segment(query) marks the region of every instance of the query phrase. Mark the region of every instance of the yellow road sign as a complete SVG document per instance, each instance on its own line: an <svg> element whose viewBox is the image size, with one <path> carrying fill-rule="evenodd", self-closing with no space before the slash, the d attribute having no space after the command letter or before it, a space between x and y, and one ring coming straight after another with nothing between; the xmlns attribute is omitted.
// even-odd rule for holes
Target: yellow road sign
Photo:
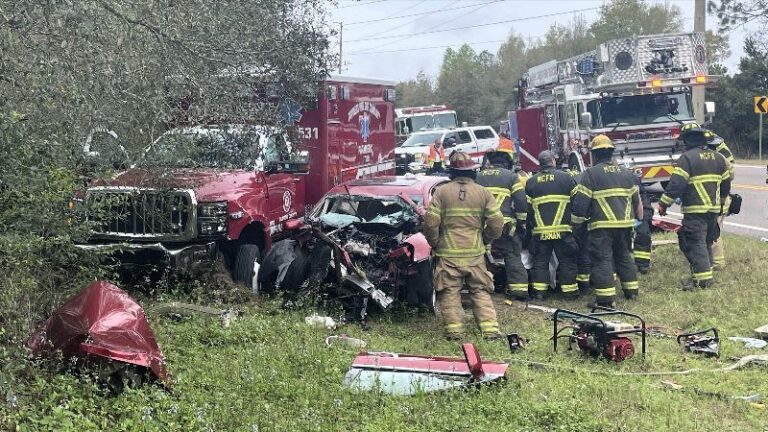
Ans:
<svg viewBox="0 0 768 432"><path fill-rule="evenodd" d="M768 113L768 96L755 96L754 99L754 112L757 114L764 114Z"/></svg>

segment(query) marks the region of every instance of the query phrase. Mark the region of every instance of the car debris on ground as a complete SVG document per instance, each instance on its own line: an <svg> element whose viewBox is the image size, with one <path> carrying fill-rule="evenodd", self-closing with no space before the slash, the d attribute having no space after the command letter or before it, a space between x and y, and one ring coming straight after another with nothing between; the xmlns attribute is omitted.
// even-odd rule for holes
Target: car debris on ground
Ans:
<svg viewBox="0 0 768 432"><path fill-rule="evenodd" d="M498 382L505 380L508 364L482 360L476 347L470 343L462 344L463 358L387 353L361 352L354 360L343 381L343 387L358 391L370 391L375 390L394 395L413 395L421 392L426 393Z"/></svg>
<svg viewBox="0 0 768 432"><path fill-rule="evenodd" d="M735 342L739 342L744 343L744 348L751 349L761 349L767 346L768 342L764 340L754 338L736 337L728 337L728 339Z"/></svg>
<svg viewBox="0 0 768 432"><path fill-rule="evenodd" d="M316 315L318 314L314 314L305 318L305 324L315 328L323 328L328 330L332 330L336 328L337 324L331 317Z"/></svg>
<svg viewBox="0 0 768 432"><path fill-rule="evenodd" d="M165 358L157 343L155 335L148 322L142 307L124 291L107 281L95 281L62 305L26 340L26 347L33 356L43 358L55 358L60 354L65 359L77 359L78 366L94 366L112 392L120 392L125 385L140 385L150 381L159 380L166 388L170 388L170 378L166 368Z"/></svg>
<svg viewBox="0 0 768 432"><path fill-rule="evenodd" d="M228 309L220 309L187 303L175 302L160 304L152 308L152 312L157 314L178 317L200 316L214 319L218 319L221 323L222 327L227 328L232 324L230 323L238 318L239 312Z"/></svg>

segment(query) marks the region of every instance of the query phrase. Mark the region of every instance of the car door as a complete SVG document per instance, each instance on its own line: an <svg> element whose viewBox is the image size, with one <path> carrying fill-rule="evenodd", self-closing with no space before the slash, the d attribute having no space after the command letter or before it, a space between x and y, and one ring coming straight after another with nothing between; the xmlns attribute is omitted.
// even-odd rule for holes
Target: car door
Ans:
<svg viewBox="0 0 768 432"><path fill-rule="evenodd" d="M473 135L476 140L478 144L478 151L483 154L494 149L498 148L499 142L499 138L495 131L490 127L482 127L480 128L476 128L472 130Z"/></svg>
<svg viewBox="0 0 768 432"><path fill-rule="evenodd" d="M479 154L477 143L468 129L460 129L455 132L456 136L457 145L457 149L461 150L468 154L476 161L481 162L483 158L482 154Z"/></svg>

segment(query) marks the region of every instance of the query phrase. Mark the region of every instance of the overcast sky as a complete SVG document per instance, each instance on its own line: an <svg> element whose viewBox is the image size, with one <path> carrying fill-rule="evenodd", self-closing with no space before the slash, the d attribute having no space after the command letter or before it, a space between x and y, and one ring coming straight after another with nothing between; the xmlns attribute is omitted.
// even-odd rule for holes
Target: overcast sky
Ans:
<svg viewBox="0 0 768 432"><path fill-rule="evenodd" d="M456 47L468 42L477 51L488 50L494 54L512 31L528 39L543 36L550 25L556 23L567 24L579 13L589 22L595 21L602 0L340 0L338 6L331 9L331 21L343 23L343 75L402 81L415 77L420 69L433 76L437 75L446 46ZM731 31L730 40L732 55L725 63L731 73L735 71L743 51L744 34L753 29ZM694 0L673 0L668 2L679 6L683 11L685 29L691 32L693 28ZM707 28L716 28L716 18L708 15ZM650 0L649 3L664 3L664 0ZM421 32L430 33L409 36ZM492 24L512 20L518 21Z"/></svg>

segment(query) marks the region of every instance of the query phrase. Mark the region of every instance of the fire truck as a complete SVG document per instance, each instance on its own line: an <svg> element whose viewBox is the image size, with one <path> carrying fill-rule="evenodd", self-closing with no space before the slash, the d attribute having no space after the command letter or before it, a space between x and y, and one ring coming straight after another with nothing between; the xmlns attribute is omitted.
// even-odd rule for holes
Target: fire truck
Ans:
<svg viewBox="0 0 768 432"><path fill-rule="evenodd" d="M436 129L446 129L453 128L458 126L456 111L452 110L446 105L432 105L428 106L399 108L395 110L396 122L396 135L398 144L403 142L414 132Z"/></svg>
<svg viewBox="0 0 768 432"><path fill-rule="evenodd" d="M335 76L320 83L316 103L308 107L295 106L290 117L294 123L288 130L300 138L298 159L285 158L280 154L291 134L274 127L226 124L187 124L167 131L148 147L138 164L109 178L94 181L78 200L100 209L89 216L92 233L79 247L100 252L117 259L122 268L151 268L159 265L176 273L189 273L208 268L221 251L237 282L255 286L261 258L274 242L288 237L291 230L301 225L305 212L329 190L346 181L367 176L394 174L394 107L395 95L394 82ZM235 143L244 143L239 152L230 151Z"/></svg>
<svg viewBox="0 0 768 432"><path fill-rule="evenodd" d="M589 140L600 133L609 136L616 144L616 157L619 163L633 170L646 183L666 182L670 178L674 163L684 149L678 138L681 125L694 122L692 88L715 84L716 77L709 75L704 33L687 33L630 37L608 41L594 50L562 60L553 60L529 69L518 84L519 109L509 112L508 125L511 137L519 142L522 169L532 172L538 169L537 154L547 148L558 156L558 165L580 172L590 165Z"/></svg>

